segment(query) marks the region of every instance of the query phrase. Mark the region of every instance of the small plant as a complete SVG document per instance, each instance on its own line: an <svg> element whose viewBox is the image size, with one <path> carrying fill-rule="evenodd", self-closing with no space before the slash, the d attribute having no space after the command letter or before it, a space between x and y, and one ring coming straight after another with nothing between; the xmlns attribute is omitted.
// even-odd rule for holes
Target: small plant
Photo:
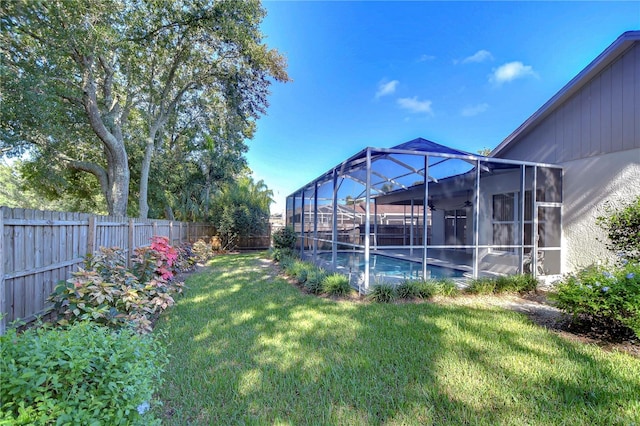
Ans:
<svg viewBox="0 0 640 426"><path fill-rule="evenodd" d="M294 253L291 249L277 248L273 248L270 253L271 258L276 262L280 262L284 259L288 257L294 257Z"/></svg>
<svg viewBox="0 0 640 426"><path fill-rule="evenodd" d="M421 298L419 282L412 280L405 280L399 285L398 285L396 289L398 298L403 299L410 299Z"/></svg>
<svg viewBox="0 0 640 426"><path fill-rule="evenodd" d="M337 273L336 273L325 276L322 282L322 287L324 292L330 295L342 296L347 295L352 291L352 289L349 282L349 278L347 276Z"/></svg>
<svg viewBox="0 0 640 426"><path fill-rule="evenodd" d="M372 301L382 303L390 303L396 300L397 294L395 286L391 284L385 283L381 283L373 286L371 291L367 297Z"/></svg>
<svg viewBox="0 0 640 426"><path fill-rule="evenodd" d="M5 335L0 336L2 383L0 387L0 424L121 424L144 425L159 423L148 410L153 402L152 398L162 381L161 374L166 364L166 356L164 348L150 336L140 336L129 330L113 331L95 324L85 322L75 324L67 328L31 328L18 335L14 329L9 329Z"/></svg>
<svg viewBox="0 0 640 426"><path fill-rule="evenodd" d="M438 290L437 286L437 282L432 280L425 281L418 281L416 284L416 288L418 293L418 297L424 299L428 299L432 297L437 294Z"/></svg>
<svg viewBox="0 0 640 426"><path fill-rule="evenodd" d="M173 266L178 257L178 253L176 249L169 245L169 238L162 236L155 236L151 238L151 245L148 247L142 247L135 250L135 254L132 258L133 265L132 270L141 282L146 282L158 277L168 281L174 277L174 271Z"/></svg>
<svg viewBox="0 0 640 426"><path fill-rule="evenodd" d="M640 262L625 262L619 267L591 266L575 274L569 275L556 287L556 292L550 295L557 303L558 307L573 316L574 320L585 318L605 326L613 326L620 324L632 330L640 338Z"/></svg>
<svg viewBox="0 0 640 426"><path fill-rule="evenodd" d="M204 263L211 259L214 255L214 250L212 244L203 239L198 239L193 245L192 251L193 251L196 261L200 263Z"/></svg>
<svg viewBox="0 0 640 426"><path fill-rule="evenodd" d="M449 278L442 278L436 280L437 294L442 296L449 297L454 297L460 295L461 291L453 280Z"/></svg>
<svg viewBox="0 0 640 426"><path fill-rule="evenodd" d="M480 278L473 279L466 291L472 294L479 294L483 295L492 294L496 292L496 281L494 278L486 277L478 277Z"/></svg>
<svg viewBox="0 0 640 426"><path fill-rule="evenodd" d="M319 294L323 292L323 281L326 275L326 273L323 269L319 268L314 268L309 270L307 274L307 279L304 284L305 289L311 293L315 294Z"/></svg>

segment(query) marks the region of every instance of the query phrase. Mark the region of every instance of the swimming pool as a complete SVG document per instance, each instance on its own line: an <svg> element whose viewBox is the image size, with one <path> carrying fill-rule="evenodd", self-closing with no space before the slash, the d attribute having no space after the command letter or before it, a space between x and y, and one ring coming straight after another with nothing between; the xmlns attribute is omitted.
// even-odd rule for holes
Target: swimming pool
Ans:
<svg viewBox="0 0 640 426"><path fill-rule="evenodd" d="M398 278L411 278L416 279L422 277L422 264L418 262L405 259L401 259L379 254L370 254L370 274L375 275L381 275ZM360 271L364 271L364 252L337 252L337 266L347 269L351 272ZM463 271L445 267L433 265L427 265L428 278L458 278L463 277ZM331 262L332 256L331 252L318 253L318 258L326 262Z"/></svg>

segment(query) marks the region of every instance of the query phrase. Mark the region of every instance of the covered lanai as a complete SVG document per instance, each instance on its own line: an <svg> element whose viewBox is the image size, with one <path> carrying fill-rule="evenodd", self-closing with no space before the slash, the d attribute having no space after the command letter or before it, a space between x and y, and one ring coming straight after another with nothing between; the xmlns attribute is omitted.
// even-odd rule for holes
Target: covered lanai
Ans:
<svg viewBox="0 0 640 426"><path fill-rule="evenodd" d="M302 256L349 274L355 287L366 293L375 282L407 278L451 277L459 278L520 273L544 275L561 273L561 245L562 169L555 165L491 158L454 149L420 138L390 148L366 148L321 175L287 197L286 221L298 234L297 248Z"/></svg>

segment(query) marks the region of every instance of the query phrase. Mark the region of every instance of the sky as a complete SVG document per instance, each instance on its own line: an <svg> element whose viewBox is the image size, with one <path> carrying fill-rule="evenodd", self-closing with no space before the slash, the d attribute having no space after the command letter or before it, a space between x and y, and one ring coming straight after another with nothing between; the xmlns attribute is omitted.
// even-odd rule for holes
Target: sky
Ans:
<svg viewBox="0 0 640 426"><path fill-rule="evenodd" d="M623 32L640 29L640 2L417 2L265 1L266 16L262 24L266 45L276 49L287 58L290 83L272 83L267 114L258 120L256 134L249 144L247 159L255 180L263 180L274 193L273 213L283 213L286 196L366 147L388 148L419 137L474 154L484 148L494 148L603 51Z"/></svg>

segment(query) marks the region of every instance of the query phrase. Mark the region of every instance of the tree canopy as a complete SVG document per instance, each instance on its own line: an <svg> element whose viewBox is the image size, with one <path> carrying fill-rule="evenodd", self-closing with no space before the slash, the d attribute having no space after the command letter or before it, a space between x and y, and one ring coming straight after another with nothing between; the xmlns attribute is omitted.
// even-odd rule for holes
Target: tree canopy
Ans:
<svg viewBox="0 0 640 426"><path fill-rule="evenodd" d="M109 214L123 215L136 211L141 217L171 215L173 210L189 211L185 196L189 192L201 206L205 197L244 169L245 140L253 136L256 120L266 111L268 90L272 81L288 82L285 59L276 51L263 43L259 26L265 13L258 1L170 0L82 0L52 1L17 0L1 4L0 67L1 101L0 110L0 150L7 155L21 155L25 160L26 179L35 187L47 189L54 181L67 191L76 191L80 186L88 188L87 173L93 176L93 186L103 194ZM129 205L129 199L138 201L137 208ZM184 191L193 182L197 186Z"/></svg>

